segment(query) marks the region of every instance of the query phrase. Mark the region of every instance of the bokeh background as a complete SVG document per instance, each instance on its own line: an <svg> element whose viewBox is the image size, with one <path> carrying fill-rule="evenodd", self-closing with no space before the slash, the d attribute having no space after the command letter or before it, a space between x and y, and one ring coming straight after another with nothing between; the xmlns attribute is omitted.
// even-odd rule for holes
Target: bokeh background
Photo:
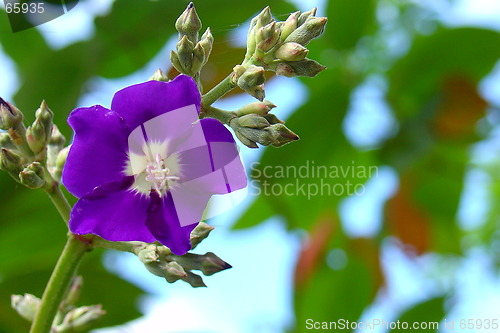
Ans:
<svg viewBox="0 0 500 333"><path fill-rule="evenodd" d="M302 140L278 149L241 150L253 187L266 181L276 189L289 184L357 184L364 192L360 195L304 194L298 191L292 195L257 194L255 187L241 205L209 222L218 228L196 251L213 251L234 266L231 270L206 278L207 289L193 289L179 282L172 285L148 273L134 256L116 252L93 251L80 266L85 281L81 305L102 303L108 313L94 333L162 332L267 333L307 332L306 321L364 321L455 322L455 329L434 330L441 332L496 332L500 330L459 329L461 319L500 319L500 208L500 2L496 0L413 0L233 1L215 0L194 2L205 27L211 26L216 41L212 57L203 74L204 87L209 89L227 75L244 55L245 32L250 18L268 4L276 18L284 21L290 12L318 7L318 16L330 17L324 36L310 43L310 56L329 68L313 79L273 77L266 83L267 98L279 106L274 110ZM158 68L170 71L168 56L176 41L174 22L188 2L173 0L82 0L69 13L36 28L12 34L5 11L0 11L0 95L21 108L29 121L43 98L55 113L55 121L67 138L72 138L65 118L74 107L100 104L108 107L115 90L145 80ZM2 172L0 178L0 333L28 332L28 325L10 307L10 294L29 292L40 296L64 243L66 230L44 192L25 190ZM370 177L357 174L337 177L262 177L262 168L299 167L313 164L318 166L376 168ZM233 110L253 99L238 92L215 104ZM382 327L373 332L387 332Z"/></svg>

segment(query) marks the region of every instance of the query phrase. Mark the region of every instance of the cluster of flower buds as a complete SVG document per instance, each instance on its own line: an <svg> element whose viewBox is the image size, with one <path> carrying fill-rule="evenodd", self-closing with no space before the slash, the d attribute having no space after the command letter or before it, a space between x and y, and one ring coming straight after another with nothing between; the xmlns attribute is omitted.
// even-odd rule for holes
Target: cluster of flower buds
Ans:
<svg viewBox="0 0 500 333"><path fill-rule="evenodd" d="M179 41L176 46L177 52L172 51L170 57L172 64L179 72L193 77L198 75L203 66L207 63L212 49L214 39L208 27L199 40L199 33L202 27L202 23L198 16L194 7L193 3L190 3L182 14L177 20L175 26L179 34Z"/></svg>
<svg viewBox="0 0 500 333"><path fill-rule="evenodd" d="M35 120L32 125L27 128L23 125L23 113L11 104L0 98L0 168L8 173L17 181L30 188L39 188L45 185L49 175L56 179L60 178L68 151L64 146L66 140L53 123L53 114L44 100L35 113ZM45 165L47 169L49 174L46 174Z"/></svg>
<svg viewBox="0 0 500 333"><path fill-rule="evenodd" d="M87 332L89 327L96 321L106 314L101 305L97 305L77 307L75 305L79 298L83 280L80 276L76 276L73 280L64 300L59 307L57 316L52 327L51 332L58 333L81 332ZM22 295L11 295L11 306L24 318L29 321L33 321L36 313L41 303L39 298L30 294Z"/></svg>
<svg viewBox="0 0 500 333"><path fill-rule="evenodd" d="M278 75L282 75L287 77L302 76L313 77L326 68L317 62L306 57L309 51L306 46L310 41L323 33L327 21L326 17L316 17L316 8L303 13L298 11L291 14L285 22L276 22L273 18L269 7L267 7L258 15L252 19L247 38L247 50L244 62L234 68L231 79L232 83L261 101L265 98L264 85L264 70L273 71Z"/></svg>
<svg viewBox="0 0 500 333"><path fill-rule="evenodd" d="M201 271L205 276L209 276L232 267L213 253L209 252L203 255L188 253L182 256L177 256L171 253L169 249L161 245L140 243L134 251L139 259L152 274L165 278L167 282L172 283L181 280L188 283L193 287L206 287L202 277L192 272L194 270ZM194 249L201 241L205 239L214 228L202 222L200 222L196 228L192 231L191 236L192 249Z"/></svg>
<svg viewBox="0 0 500 333"><path fill-rule="evenodd" d="M285 123L269 111L276 106L269 101L265 100L261 102L256 102L246 105L235 112L236 117L232 118L229 123L230 127L234 130L235 134L242 143L251 148L258 148L257 143L265 146L270 145L277 147L282 146L290 142L298 140L300 138L283 124Z"/></svg>

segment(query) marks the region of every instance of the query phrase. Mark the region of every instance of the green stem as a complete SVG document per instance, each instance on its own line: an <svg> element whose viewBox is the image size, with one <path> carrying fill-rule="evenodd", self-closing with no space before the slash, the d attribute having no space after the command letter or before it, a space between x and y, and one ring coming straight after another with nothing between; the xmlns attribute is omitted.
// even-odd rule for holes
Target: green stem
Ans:
<svg viewBox="0 0 500 333"><path fill-rule="evenodd" d="M231 81L231 79L230 81L231 75L229 75L222 81L214 87L202 97L201 103L203 108L206 108L222 97L227 93L236 87L235 86Z"/></svg>
<svg viewBox="0 0 500 333"><path fill-rule="evenodd" d="M59 183L53 180L48 182L44 189L49 196L62 218L67 225L70 217L71 207L67 200L64 196L61 190ZM45 170L45 173L48 174L48 170Z"/></svg>
<svg viewBox="0 0 500 333"><path fill-rule="evenodd" d="M90 250L89 245L74 237L74 235L69 235L66 245L51 276L47 286L44 292L40 306L31 328L30 333L47 333L51 332L52 324L58 310L58 308L70 284L76 270L85 252Z"/></svg>
<svg viewBox="0 0 500 333"><path fill-rule="evenodd" d="M203 108L202 118L207 118L205 117L214 118L218 120L222 123L225 124L229 124L229 123L233 118L237 117L236 113L231 111L227 111L216 108L212 106L208 106Z"/></svg>

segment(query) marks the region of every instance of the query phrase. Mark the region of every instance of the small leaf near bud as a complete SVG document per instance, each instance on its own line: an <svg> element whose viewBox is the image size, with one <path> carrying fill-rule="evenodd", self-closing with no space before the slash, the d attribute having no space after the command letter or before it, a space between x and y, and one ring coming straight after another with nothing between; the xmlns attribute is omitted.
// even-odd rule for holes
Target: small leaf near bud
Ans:
<svg viewBox="0 0 500 333"><path fill-rule="evenodd" d="M280 120L276 115L269 113L263 117L271 124L271 125L280 123L283 124L284 124L284 121Z"/></svg>
<svg viewBox="0 0 500 333"><path fill-rule="evenodd" d="M186 276L182 278L182 280L190 284L193 288L206 287L207 287L205 283L203 281L202 277L189 271L187 271L186 274Z"/></svg>
<svg viewBox="0 0 500 333"><path fill-rule="evenodd" d="M171 63L174 68L180 73L184 73L185 71L179 59L179 58L178 54L174 51L172 49L170 56Z"/></svg>
<svg viewBox="0 0 500 333"><path fill-rule="evenodd" d="M191 71L192 64L193 60L193 54L194 44L185 36L183 36L179 42L177 44L177 55L183 70L181 73L188 74L192 74Z"/></svg>
<svg viewBox="0 0 500 333"><path fill-rule="evenodd" d="M275 54L276 58L287 61L296 61L303 60L308 54L309 50L300 44L293 42L288 42L279 47Z"/></svg>
<svg viewBox="0 0 500 333"><path fill-rule="evenodd" d="M215 229L214 227L207 224L203 222L200 222L191 233L190 236L190 241L193 249L200 243L209 236L210 232Z"/></svg>

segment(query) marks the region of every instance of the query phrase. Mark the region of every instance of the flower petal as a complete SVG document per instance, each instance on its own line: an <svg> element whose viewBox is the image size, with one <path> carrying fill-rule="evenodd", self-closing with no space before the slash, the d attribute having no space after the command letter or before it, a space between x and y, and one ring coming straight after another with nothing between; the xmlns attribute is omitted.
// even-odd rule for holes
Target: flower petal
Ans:
<svg viewBox="0 0 500 333"><path fill-rule="evenodd" d="M191 231L196 227L197 223L181 226L178 217L177 211L174 205L171 193L169 191L166 196L161 199L154 191L151 195L151 204L148 213L146 224L150 231L158 241L169 248L176 255L183 255L191 249L190 236Z"/></svg>
<svg viewBox="0 0 500 333"><path fill-rule="evenodd" d="M85 196L78 201L72 210L69 225L71 231L76 234L95 234L105 239L112 241L141 241L150 243L155 241L154 237L149 231L145 224L148 209L150 202L150 198L130 191L130 187L133 182L133 177L126 177L120 182L109 183L97 188L91 193Z"/></svg>
<svg viewBox="0 0 500 333"><path fill-rule="evenodd" d="M124 121L117 113L97 105L89 108L80 108L73 111L69 117L68 122L75 132L75 136L63 172L62 179L63 183L71 193L80 198L89 193L95 188L109 182L118 181L123 178L127 162L127 139L130 129Z"/></svg>
<svg viewBox="0 0 500 333"><path fill-rule="evenodd" d="M119 113L125 120L132 130L148 121L167 112L183 107L194 104L199 113L201 100L201 96L193 79L184 75L180 75L170 82L151 81L127 87L117 92L114 96L112 103L111 109Z"/></svg>

